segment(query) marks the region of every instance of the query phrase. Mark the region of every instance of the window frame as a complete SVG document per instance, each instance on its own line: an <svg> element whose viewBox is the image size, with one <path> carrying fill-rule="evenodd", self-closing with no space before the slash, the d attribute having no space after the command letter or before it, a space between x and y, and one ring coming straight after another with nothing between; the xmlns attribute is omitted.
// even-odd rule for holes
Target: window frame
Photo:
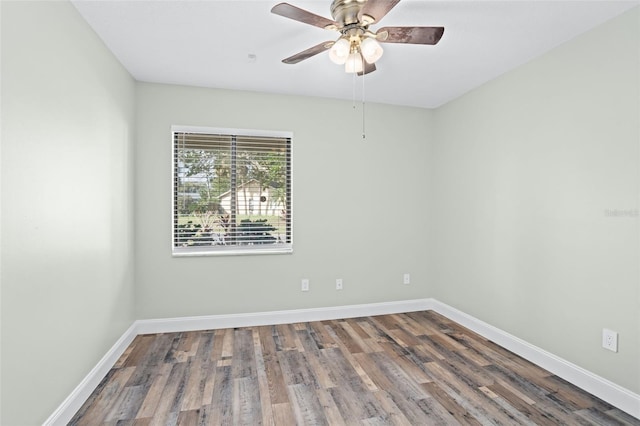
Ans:
<svg viewBox="0 0 640 426"><path fill-rule="evenodd" d="M171 244L171 251L172 257L244 255L293 254L293 195L293 132L289 131L224 128L181 125L171 125ZM177 152L176 141L176 133L196 133L218 135L226 135L240 137L268 137L288 139L288 179L286 203L288 220L288 227L286 232L289 237L289 243L250 245L245 246L236 244L228 246L222 245L183 247L176 247L176 222L178 215L175 207L177 194L176 188L177 170L176 156Z"/></svg>

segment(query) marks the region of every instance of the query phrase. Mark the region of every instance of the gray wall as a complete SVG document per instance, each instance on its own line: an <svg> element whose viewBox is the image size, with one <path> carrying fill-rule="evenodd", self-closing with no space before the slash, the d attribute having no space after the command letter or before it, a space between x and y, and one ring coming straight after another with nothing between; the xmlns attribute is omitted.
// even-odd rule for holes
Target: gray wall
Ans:
<svg viewBox="0 0 640 426"><path fill-rule="evenodd" d="M421 109L368 104L366 120L367 138L362 138L362 116L359 105L355 112L351 102L139 83L137 95L136 186L136 303L138 318L152 318L250 312L345 305L421 298L427 295L425 249L428 239L428 205L431 121L432 111ZM171 151L170 128L171 124L293 131L293 215L294 253L290 255L171 258ZM309 278L311 291L303 293L299 290L301 278ZM344 278L344 291L335 291L335 278ZM413 284L403 285L403 272L411 273Z"/></svg>
<svg viewBox="0 0 640 426"><path fill-rule="evenodd" d="M1 201L2 205L1 264L2 299L1 306L2 357L1 361L2 425L34 425L43 422L73 390L133 321L133 224L132 169L135 83L90 29L71 4L66 2L3 2L1 6L2 54L2 114Z"/></svg>
<svg viewBox="0 0 640 426"><path fill-rule="evenodd" d="M522 67L495 80L436 111L433 151L432 236L431 255L432 263L430 295L635 392L640 393L640 321L639 228L638 223L640 115L639 16L637 9L577 38ZM601 349L601 332L604 327L620 332L618 354Z"/></svg>

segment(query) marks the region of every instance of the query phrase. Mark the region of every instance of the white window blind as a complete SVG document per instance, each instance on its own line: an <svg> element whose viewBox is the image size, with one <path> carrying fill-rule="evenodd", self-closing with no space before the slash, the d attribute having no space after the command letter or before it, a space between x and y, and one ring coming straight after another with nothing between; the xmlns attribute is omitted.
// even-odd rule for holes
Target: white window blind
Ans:
<svg viewBox="0 0 640 426"><path fill-rule="evenodd" d="M291 185L291 134L282 132L266 132L174 127L173 132L173 254L230 254L292 252Z"/></svg>

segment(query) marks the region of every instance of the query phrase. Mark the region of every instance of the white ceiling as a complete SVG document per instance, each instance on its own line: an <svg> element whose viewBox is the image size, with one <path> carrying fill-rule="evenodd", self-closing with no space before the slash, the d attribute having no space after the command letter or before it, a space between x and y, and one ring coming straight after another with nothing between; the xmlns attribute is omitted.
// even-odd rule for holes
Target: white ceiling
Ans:
<svg viewBox="0 0 640 426"><path fill-rule="evenodd" d="M139 81L347 99L361 99L362 79L345 73L342 67L331 63L326 52L294 65L282 64L282 59L324 41L336 40L338 33L307 25L269 13L278 0L151 1L147 0L121 1L73 0L73 4L135 79ZM640 0L626 1L528 1L522 0L500 1L434 1L402 0L373 30L383 26L445 26L444 36L437 46L384 44L384 55L377 63L377 71L364 77L365 99L369 102L435 108L451 100L639 4ZM328 18L330 1L290 0L291 4ZM255 55L255 61L249 60L249 55Z"/></svg>

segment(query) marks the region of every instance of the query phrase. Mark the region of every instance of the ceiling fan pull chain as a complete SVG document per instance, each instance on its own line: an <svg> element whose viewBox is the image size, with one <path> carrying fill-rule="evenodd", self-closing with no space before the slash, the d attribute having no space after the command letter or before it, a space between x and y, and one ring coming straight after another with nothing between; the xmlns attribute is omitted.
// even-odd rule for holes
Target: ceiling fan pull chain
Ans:
<svg viewBox="0 0 640 426"><path fill-rule="evenodd" d="M362 138L364 139L366 138L365 117L365 77L366 73L363 73L362 78Z"/></svg>
<svg viewBox="0 0 640 426"><path fill-rule="evenodd" d="M356 73L353 73L352 80L352 105L354 112L356 108L356 77Z"/></svg>

